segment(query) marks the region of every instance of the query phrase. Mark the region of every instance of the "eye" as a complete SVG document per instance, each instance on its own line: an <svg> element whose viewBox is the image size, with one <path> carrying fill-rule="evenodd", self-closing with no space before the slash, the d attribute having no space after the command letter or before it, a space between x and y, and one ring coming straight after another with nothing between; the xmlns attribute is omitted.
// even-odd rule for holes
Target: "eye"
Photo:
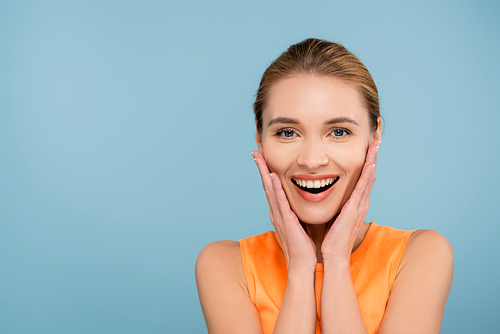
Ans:
<svg viewBox="0 0 500 334"><path fill-rule="evenodd" d="M290 129L281 129L276 132L276 136L282 138L288 139L297 136L296 132L294 130Z"/></svg>
<svg viewBox="0 0 500 334"><path fill-rule="evenodd" d="M345 129L342 129L338 128L340 129L334 129L330 134L335 137L339 138L349 136L347 135L351 134L349 130Z"/></svg>

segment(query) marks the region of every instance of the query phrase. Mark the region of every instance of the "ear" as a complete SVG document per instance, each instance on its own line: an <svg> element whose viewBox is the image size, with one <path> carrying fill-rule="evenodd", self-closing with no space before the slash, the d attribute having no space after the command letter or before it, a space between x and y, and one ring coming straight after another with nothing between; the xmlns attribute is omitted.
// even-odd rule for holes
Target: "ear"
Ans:
<svg viewBox="0 0 500 334"><path fill-rule="evenodd" d="M262 153L263 153L262 140L262 134L259 133L257 129L256 131L255 138L256 143L258 147L258 150Z"/></svg>
<svg viewBox="0 0 500 334"><path fill-rule="evenodd" d="M372 140L377 140L381 142L382 140L381 136L382 122L382 118L379 116L377 120L377 127L376 131L372 134Z"/></svg>

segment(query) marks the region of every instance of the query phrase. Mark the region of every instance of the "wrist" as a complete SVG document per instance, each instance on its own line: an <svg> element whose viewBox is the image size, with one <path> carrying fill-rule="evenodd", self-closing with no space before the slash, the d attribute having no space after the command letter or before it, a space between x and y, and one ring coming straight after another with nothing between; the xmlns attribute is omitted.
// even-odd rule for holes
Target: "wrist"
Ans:
<svg viewBox="0 0 500 334"><path fill-rule="evenodd" d="M315 267L292 267L288 268L287 273L287 281L289 282L306 283L314 282L315 268L317 267L313 266Z"/></svg>
<svg viewBox="0 0 500 334"><path fill-rule="evenodd" d="M323 256L323 261L324 271L347 272L351 273L350 272L350 257L340 256Z"/></svg>
<svg viewBox="0 0 500 334"><path fill-rule="evenodd" d="M322 250L322 256L324 262L326 260L325 259L330 262L340 262L349 263L352 251L352 247L350 247L346 245L347 246L341 247L336 247L336 249L331 249L328 247L322 247L321 252Z"/></svg>
<svg viewBox="0 0 500 334"><path fill-rule="evenodd" d="M286 287L286 291L290 294L296 294L305 296L310 294L308 293L314 293L315 279L314 274L303 274L301 275L289 275L287 278Z"/></svg>
<svg viewBox="0 0 500 334"><path fill-rule="evenodd" d="M343 263L350 263L351 253L351 252L346 251L344 252L334 252L336 253L328 252L322 252L322 255L323 261Z"/></svg>

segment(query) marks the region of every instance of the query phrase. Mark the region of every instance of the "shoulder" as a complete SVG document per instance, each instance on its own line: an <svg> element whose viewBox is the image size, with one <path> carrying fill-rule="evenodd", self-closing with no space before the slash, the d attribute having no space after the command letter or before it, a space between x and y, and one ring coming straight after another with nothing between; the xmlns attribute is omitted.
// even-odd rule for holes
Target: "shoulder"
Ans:
<svg viewBox="0 0 500 334"><path fill-rule="evenodd" d="M438 232L431 230L416 230L410 237L405 252L401 261L393 288L397 290L406 290L406 293L416 293L425 291L434 298L435 304L442 314L452 284L454 267L454 259L453 250L450 244L446 238Z"/></svg>
<svg viewBox="0 0 500 334"><path fill-rule="evenodd" d="M214 283L219 282L222 284L228 283L224 281L232 281L238 283L241 287L246 289L245 275L243 271L243 266L241 260L241 253L239 243L231 240L222 240L213 242L205 246L201 251L196 262L195 270L196 282L198 286L211 282Z"/></svg>
<svg viewBox="0 0 500 334"><path fill-rule="evenodd" d="M238 242L226 240L211 243L204 247L200 253L196 262L195 272L199 298L209 333L232 333L236 332L255 333L261 333L259 315L249 296L242 264L240 247Z"/></svg>
<svg viewBox="0 0 500 334"><path fill-rule="evenodd" d="M195 269L197 278L201 274L206 274L208 272L215 270L224 270L229 269L233 270L240 266L241 266L241 252L239 243L231 240L224 240L220 241L217 241L210 243L203 248L198 256Z"/></svg>
<svg viewBox="0 0 500 334"><path fill-rule="evenodd" d="M409 240L408 245L412 244L418 246L416 247L421 247L425 245L428 245L432 247L441 247L448 250L452 251L451 246L447 239L440 233L434 230L420 229L412 233Z"/></svg>
<svg viewBox="0 0 500 334"><path fill-rule="evenodd" d="M206 262L210 262L230 259L240 254L240 250L239 243L229 240L223 240L219 241L213 242L205 246L200 253L197 260L197 266Z"/></svg>
<svg viewBox="0 0 500 334"><path fill-rule="evenodd" d="M439 266L439 271L453 271L454 256L452 247L447 239L443 235L436 231L423 229L413 232L409 238L400 268L409 263L414 263L429 266Z"/></svg>
<svg viewBox="0 0 500 334"><path fill-rule="evenodd" d="M401 332L411 331L426 333L439 333L445 306L452 284L454 260L452 247L446 238L438 232L430 230L417 230L411 234L399 266L395 281L391 289L391 293L383 323L380 329L379 333L394 332L396 328Z"/></svg>

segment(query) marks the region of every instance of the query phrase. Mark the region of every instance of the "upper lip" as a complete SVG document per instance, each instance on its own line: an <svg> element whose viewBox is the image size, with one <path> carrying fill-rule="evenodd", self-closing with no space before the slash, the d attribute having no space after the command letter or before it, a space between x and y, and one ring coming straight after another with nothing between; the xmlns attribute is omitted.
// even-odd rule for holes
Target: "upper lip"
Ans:
<svg viewBox="0 0 500 334"><path fill-rule="evenodd" d="M310 180L312 181L317 180L321 180L326 179L339 177L339 175L333 174L316 174L312 175L306 174L296 174L298 175L294 175L290 178L298 180Z"/></svg>

